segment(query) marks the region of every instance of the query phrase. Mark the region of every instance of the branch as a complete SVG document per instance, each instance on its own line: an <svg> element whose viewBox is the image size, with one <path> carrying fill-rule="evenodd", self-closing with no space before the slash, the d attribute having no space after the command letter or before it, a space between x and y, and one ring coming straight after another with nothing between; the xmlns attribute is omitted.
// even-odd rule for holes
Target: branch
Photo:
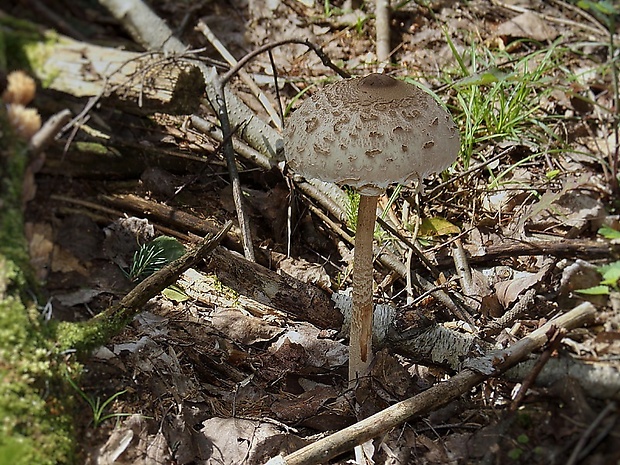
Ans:
<svg viewBox="0 0 620 465"><path fill-rule="evenodd" d="M142 310L145 303L167 287L176 282L180 275L212 252L226 235L233 224L229 220L215 236L205 238L201 244L141 282L133 289L117 304L110 307L90 320L83 323L68 323L64 322L59 324L57 338L61 350L76 350L80 352L85 352L108 342L111 337L115 335Z"/></svg>

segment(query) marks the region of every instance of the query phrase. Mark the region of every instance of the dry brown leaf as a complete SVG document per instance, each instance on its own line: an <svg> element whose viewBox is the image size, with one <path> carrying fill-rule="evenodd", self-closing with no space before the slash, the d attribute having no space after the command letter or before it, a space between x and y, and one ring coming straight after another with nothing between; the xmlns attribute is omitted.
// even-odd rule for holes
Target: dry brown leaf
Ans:
<svg viewBox="0 0 620 465"><path fill-rule="evenodd" d="M286 258L279 262L278 267L279 271L283 272L303 282L315 285L325 290L329 290L331 286L331 281L329 276L322 265L308 262L308 261L302 259Z"/></svg>
<svg viewBox="0 0 620 465"><path fill-rule="evenodd" d="M213 326L234 341L249 345L259 342L269 341L283 331L282 328L272 325L261 319L247 314L237 309L227 309L219 310L211 315L210 319Z"/></svg>
<svg viewBox="0 0 620 465"><path fill-rule="evenodd" d="M499 25L496 34L516 38L528 38L540 41L545 41L552 40L558 36L558 31L547 21L538 14L531 12L525 12L516 17Z"/></svg>

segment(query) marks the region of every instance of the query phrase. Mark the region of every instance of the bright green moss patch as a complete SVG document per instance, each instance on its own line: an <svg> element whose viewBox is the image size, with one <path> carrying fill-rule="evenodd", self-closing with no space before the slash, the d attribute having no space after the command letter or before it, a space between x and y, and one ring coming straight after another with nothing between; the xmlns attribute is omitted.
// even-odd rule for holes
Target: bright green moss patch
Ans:
<svg viewBox="0 0 620 465"><path fill-rule="evenodd" d="M31 312L19 300L5 295L0 301L0 463L57 464L71 463L73 455L72 421L68 411L71 397L65 386L59 357L51 351L49 342L43 335L44 329L36 318L31 317ZM17 459L9 459L16 455Z"/></svg>
<svg viewBox="0 0 620 465"><path fill-rule="evenodd" d="M68 350L74 350L81 354L85 354L109 342L111 337L121 332L124 327L131 321L131 318L125 318L119 308L116 318L113 311L98 316L88 321L75 323L65 322L58 322L54 327L54 338L57 342L56 350L60 352Z"/></svg>

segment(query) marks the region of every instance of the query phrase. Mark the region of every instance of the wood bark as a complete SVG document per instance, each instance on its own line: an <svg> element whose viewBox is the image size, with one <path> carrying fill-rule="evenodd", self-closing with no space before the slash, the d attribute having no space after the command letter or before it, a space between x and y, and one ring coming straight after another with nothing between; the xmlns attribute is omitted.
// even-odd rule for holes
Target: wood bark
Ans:
<svg viewBox="0 0 620 465"><path fill-rule="evenodd" d="M534 256L549 255L560 258L582 258L590 260L620 256L620 245L607 241L597 241L585 239L572 239L559 239L555 241L530 240L510 243L506 242L485 246L483 253L467 254L467 261L471 264L478 264L489 263L506 258L511 258L517 256ZM438 268L445 269L453 266L453 261L449 258L438 259Z"/></svg>
<svg viewBox="0 0 620 465"><path fill-rule="evenodd" d="M41 35L41 41L24 49L36 78L45 84L47 88L79 97L94 97L113 100L115 105L127 111L149 113L157 111L173 114L187 114L197 110L199 103L197 96L202 94L205 84L203 75L197 67L186 60L164 55L160 52L137 53L78 41L55 33L44 31Z"/></svg>
<svg viewBox="0 0 620 465"><path fill-rule="evenodd" d="M328 294L315 286L305 283L285 274L280 275L256 263L248 261L239 255L219 247L207 260L207 269L215 274L222 283L239 293L303 321L307 321L320 328L332 328L337 329L342 326L343 316L335 307Z"/></svg>
<svg viewBox="0 0 620 465"><path fill-rule="evenodd" d="M182 55L186 53L188 47L175 37L171 29L147 6L141 0L100 0L101 4L109 10L123 25L137 42L148 50L160 51L164 53ZM244 126L244 136L250 145L261 152L275 159L279 159L283 144L277 131L258 118L227 86L224 91L231 127ZM199 68L205 79L207 99L214 107L216 114L221 104L218 98L219 80L216 69L196 60L191 62Z"/></svg>

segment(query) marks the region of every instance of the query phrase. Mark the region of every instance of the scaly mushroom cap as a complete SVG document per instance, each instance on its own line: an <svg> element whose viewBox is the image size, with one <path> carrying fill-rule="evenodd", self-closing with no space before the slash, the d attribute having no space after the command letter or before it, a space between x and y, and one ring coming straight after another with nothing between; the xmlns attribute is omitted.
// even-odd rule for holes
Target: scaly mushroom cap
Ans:
<svg viewBox="0 0 620 465"><path fill-rule="evenodd" d="M458 131L449 113L436 102L433 96L416 86L381 74L371 74L365 77L342 80L328 86L308 99L289 117L284 135L285 155L289 165L295 172L303 176L353 186L363 195L378 195L389 185L395 183L411 185L432 173L442 171L456 159L460 145Z"/></svg>

